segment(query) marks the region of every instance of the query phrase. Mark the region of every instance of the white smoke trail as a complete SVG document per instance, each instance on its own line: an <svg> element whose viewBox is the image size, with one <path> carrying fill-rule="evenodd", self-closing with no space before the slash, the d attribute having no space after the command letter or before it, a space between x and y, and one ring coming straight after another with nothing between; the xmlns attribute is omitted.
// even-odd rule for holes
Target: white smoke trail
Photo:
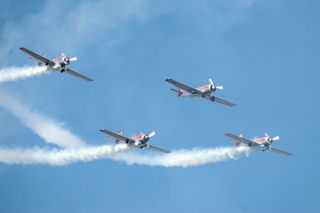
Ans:
<svg viewBox="0 0 320 213"><path fill-rule="evenodd" d="M106 157L113 158L117 153L126 151L130 148L125 144L120 144L114 146L108 145L92 147L86 147L75 149L51 150L51 151L43 149L36 148L28 149L0 149L0 162L8 164L48 164L58 166L65 165L80 161L90 161Z"/></svg>
<svg viewBox="0 0 320 213"><path fill-rule="evenodd" d="M249 148L245 147L230 147L211 149L198 149L174 151L168 154L155 154L155 153L146 155L139 153L132 153L126 152L130 148L125 144L122 144L113 146L109 145L90 147L85 147L77 149L69 149L48 151L46 150L34 148L35 149L0 149L0 162L8 164L48 164L58 166L65 165L81 161L90 161L104 158L108 158L117 161L125 162L129 165L135 164L152 166L175 167L184 167L195 166L219 162L231 159L237 159L242 154L249 154Z"/></svg>
<svg viewBox="0 0 320 213"><path fill-rule="evenodd" d="M207 164L215 163L232 159L235 160L239 158L243 154L249 155L251 150L247 147L240 146L242 147L232 147L210 148L196 148L189 150L177 150L172 152L168 154L151 154L145 155L134 153L127 153L116 156L115 160L120 160L125 162L130 165L134 164L143 165L153 166L174 167L184 167L197 166Z"/></svg>
<svg viewBox="0 0 320 213"><path fill-rule="evenodd" d="M47 71L47 67L41 66L35 66L29 67L31 66L27 66L23 67L12 67L4 68L0 69L0 83L6 82L9 81L15 81L21 79L30 78L34 76L40 75L46 73L50 73Z"/></svg>
<svg viewBox="0 0 320 213"><path fill-rule="evenodd" d="M83 141L77 136L73 134L65 127L64 127L62 123L57 123L52 119L48 118L41 114L33 111L26 106L13 99L11 95L6 94L4 91L0 91L0 106L8 110L12 113L18 118L28 127L33 130L36 134L42 138L48 143L52 143L62 147L74 148L84 146L85 142Z"/></svg>

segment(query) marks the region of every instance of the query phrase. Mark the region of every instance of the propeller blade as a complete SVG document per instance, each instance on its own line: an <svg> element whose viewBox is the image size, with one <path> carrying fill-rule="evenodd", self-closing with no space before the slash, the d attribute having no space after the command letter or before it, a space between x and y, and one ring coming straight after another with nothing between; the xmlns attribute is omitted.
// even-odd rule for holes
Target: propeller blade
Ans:
<svg viewBox="0 0 320 213"><path fill-rule="evenodd" d="M77 61L79 59L76 57L72 57L74 58L70 58L69 61Z"/></svg>
<svg viewBox="0 0 320 213"><path fill-rule="evenodd" d="M211 85L214 86L214 84L211 78L208 79Z"/></svg>
<svg viewBox="0 0 320 213"><path fill-rule="evenodd" d="M155 131L151 132L148 136L149 137L151 137L155 135L157 133Z"/></svg>
<svg viewBox="0 0 320 213"><path fill-rule="evenodd" d="M276 137L272 138L273 142L275 140L279 140L281 138L278 136L274 136Z"/></svg>
<svg viewBox="0 0 320 213"><path fill-rule="evenodd" d="M65 54L62 52L60 53L62 57L67 58Z"/></svg>
<svg viewBox="0 0 320 213"><path fill-rule="evenodd" d="M225 88L222 86L216 86L216 90L217 89L223 90Z"/></svg>
<svg viewBox="0 0 320 213"><path fill-rule="evenodd" d="M269 133L264 133L265 137L270 138L272 138L267 134Z"/></svg>

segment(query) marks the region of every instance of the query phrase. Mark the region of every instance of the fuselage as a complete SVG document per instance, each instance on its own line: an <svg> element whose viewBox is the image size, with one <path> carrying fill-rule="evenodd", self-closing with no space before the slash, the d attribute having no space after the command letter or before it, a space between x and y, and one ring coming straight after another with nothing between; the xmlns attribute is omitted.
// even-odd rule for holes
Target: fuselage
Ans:
<svg viewBox="0 0 320 213"><path fill-rule="evenodd" d="M39 65L43 65L47 66L50 71L64 71L69 63L71 62L69 61L68 60L68 59L61 57L60 58L56 58L50 59L55 63L52 67L51 65L40 62L39 61Z"/></svg>
<svg viewBox="0 0 320 213"><path fill-rule="evenodd" d="M142 148L147 146L147 144L148 140L149 142L149 138L146 134L142 133L142 134L135 136L130 137L131 139L135 141L136 142L131 145L134 145L135 147Z"/></svg>
<svg viewBox="0 0 320 213"><path fill-rule="evenodd" d="M272 143L273 142L266 137L259 138L257 137L252 138L254 139L249 139L252 141L260 145L258 146L252 146L252 144L248 143L250 144L245 144L238 141L236 142L236 146L248 146L254 149L259 149L265 151L263 150L268 150L270 146Z"/></svg>
<svg viewBox="0 0 320 213"><path fill-rule="evenodd" d="M212 90L211 88L211 84L208 84L195 88L205 94L211 95L215 90L216 89ZM202 97L199 95L190 93L182 89L177 90L179 91L178 96L185 97L191 97L189 98L198 97Z"/></svg>

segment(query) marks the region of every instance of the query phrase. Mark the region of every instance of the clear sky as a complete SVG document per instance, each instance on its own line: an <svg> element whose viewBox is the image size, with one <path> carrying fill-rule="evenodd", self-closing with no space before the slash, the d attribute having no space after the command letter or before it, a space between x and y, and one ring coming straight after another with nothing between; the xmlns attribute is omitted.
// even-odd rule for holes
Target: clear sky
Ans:
<svg viewBox="0 0 320 213"><path fill-rule="evenodd" d="M17 1L1 0L0 5L0 69L15 66L34 65L18 47L24 46L38 53L45 52L48 57L57 56L61 50L70 57L79 56L79 61L69 64L71 68L94 79L94 82L88 83L69 75L57 73L2 84L1 89L31 109L63 123L65 127L88 143L94 145L112 144L111 140L97 130L105 128L115 131L122 129L125 135L156 130L157 134L150 142L154 145L168 149L212 148L233 145L223 132L243 133L245 137L262 136L265 131L273 136L280 135L281 139L273 143L275 147L295 154L289 157L269 152L252 153L249 157L243 156L238 159L188 168L132 165L105 159L62 166L38 165L12 165L0 164L0 212L266 212L319 212L320 182L319 152L320 144L318 133L319 109L320 26L320 2L291 0L270 1L256 0L202 1L147 1L141 0L103 1ZM0 108L0 145L7 148L28 147L43 147L50 149L58 147L46 143L6 109ZM169 77L196 87L207 83L210 76L217 85L223 85L225 90L216 92L217 96L238 103L233 108L199 99L180 99L168 89L173 87L163 80Z"/></svg>

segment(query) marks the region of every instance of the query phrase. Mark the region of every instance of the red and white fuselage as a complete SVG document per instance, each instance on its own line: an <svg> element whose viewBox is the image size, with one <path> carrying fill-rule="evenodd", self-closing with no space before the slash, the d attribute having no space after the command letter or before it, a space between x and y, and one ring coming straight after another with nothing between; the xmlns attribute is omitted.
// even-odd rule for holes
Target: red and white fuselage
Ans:
<svg viewBox="0 0 320 213"><path fill-rule="evenodd" d="M171 89L173 88L169 89L177 93L179 97L188 97L192 98L197 97L212 101L212 102L216 102L230 106L234 106L237 105L233 103L223 99L217 97L213 95L212 94L218 89L222 90L224 86L215 86L211 78L209 78L209 80L210 84L208 84L195 88L182 83L177 81L170 78L169 77L166 81L175 86L179 88L178 90L176 89Z"/></svg>
<svg viewBox="0 0 320 213"><path fill-rule="evenodd" d="M70 64L71 61L77 61L78 59L77 57L69 58L63 53L62 52L60 53L62 57L49 59L45 57L45 54L40 55L26 48L22 47L19 49L31 56L30 59L36 62L39 66L44 65L46 66L48 72L49 71L58 71L65 72L72 75L87 81L93 81L92 79L78 73L66 67Z"/></svg>
<svg viewBox="0 0 320 213"><path fill-rule="evenodd" d="M141 148L146 147L148 142L150 138L151 137L146 134L141 132L140 134L135 136L131 136L130 138L136 142L131 145L134 145L136 147Z"/></svg>
<svg viewBox="0 0 320 213"><path fill-rule="evenodd" d="M248 147L253 150L256 151L260 150L265 151L267 150L273 152L285 155L292 155L292 153L287 152L274 148L271 146L273 142L273 141L278 140L281 138L279 136L271 137L266 133L265 132L265 137L260 138L256 137L252 139L248 139L244 138L243 137L241 133L239 135L235 135L227 132L225 135L233 139L232 142L234 142L236 146L244 146Z"/></svg>
<svg viewBox="0 0 320 213"><path fill-rule="evenodd" d="M50 71L59 71L64 72L67 67L70 63L70 61L76 61L79 59L76 57L71 58L65 57L61 57L57 58L53 58L50 60L54 62L54 65L46 64L43 62L36 60L38 59L30 58L36 61L39 66L43 65L47 66L49 72ZM43 53L42 56L45 56ZM61 54L65 55L62 53L61 53Z"/></svg>
<svg viewBox="0 0 320 213"><path fill-rule="evenodd" d="M206 84L208 85L204 85L196 88L198 90L206 94L211 95L213 94L216 89L217 88L212 88L212 85L210 84ZM179 88L178 92L178 96L181 97L188 97L193 98L197 96L184 90L180 88Z"/></svg>
<svg viewBox="0 0 320 213"><path fill-rule="evenodd" d="M131 146L133 146L139 148L145 148L154 150L159 151L165 153L170 153L170 151L157 147L153 146L148 143L150 138L156 134L156 132L154 131L149 134L148 135L142 132L139 135L128 137L122 135L122 131L121 130L117 133L115 133L111 131L105 129L101 129L100 131L107 134L111 137L114 138L116 143L120 142L121 141Z"/></svg>
<svg viewBox="0 0 320 213"><path fill-rule="evenodd" d="M236 140L234 141L236 146L248 146L255 149L259 149L264 151L269 149L271 145L275 140L279 140L281 138L278 136L272 138L266 133L265 132L265 137L255 137L252 139L249 140L251 141L259 145L260 146L251 146L254 144L247 143L243 143L240 141ZM243 136L241 132L240 134L237 135L242 138L243 138Z"/></svg>
<svg viewBox="0 0 320 213"><path fill-rule="evenodd" d="M150 137L154 136L157 133L153 132L148 135L142 132L138 135L136 135L129 137L135 142L129 144L132 145L138 148L142 148L147 146L147 144L150 139ZM122 136L122 130L119 130L117 134ZM122 141L116 138L115 139L115 143L120 143L118 142ZM129 142L127 141L123 141L127 143ZM110 137L112 137L111 135Z"/></svg>

